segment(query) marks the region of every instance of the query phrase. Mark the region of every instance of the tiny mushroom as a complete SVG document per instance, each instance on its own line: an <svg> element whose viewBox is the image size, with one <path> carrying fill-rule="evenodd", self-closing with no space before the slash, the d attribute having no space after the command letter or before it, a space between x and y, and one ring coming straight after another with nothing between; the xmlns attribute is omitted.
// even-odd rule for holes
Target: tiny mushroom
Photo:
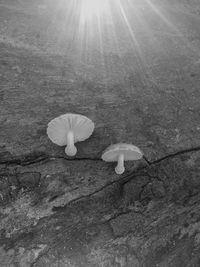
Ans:
<svg viewBox="0 0 200 267"><path fill-rule="evenodd" d="M118 144L110 145L104 152L102 155L102 159L105 161L110 162L118 162L117 167L116 165L115 172L118 174L122 174L125 170L124 165L124 161L137 160L141 159L143 156L143 154L141 150L137 147L131 144L120 143Z"/></svg>
<svg viewBox="0 0 200 267"><path fill-rule="evenodd" d="M47 134L51 141L56 144L60 146L66 146L65 151L65 153L69 156L73 156L77 153L77 149L74 144L75 143L81 141L83 141L91 136L94 130L94 124L90 119L85 116L77 114L68 113L63 115L62 115L54 119L48 123Z"/></svg>

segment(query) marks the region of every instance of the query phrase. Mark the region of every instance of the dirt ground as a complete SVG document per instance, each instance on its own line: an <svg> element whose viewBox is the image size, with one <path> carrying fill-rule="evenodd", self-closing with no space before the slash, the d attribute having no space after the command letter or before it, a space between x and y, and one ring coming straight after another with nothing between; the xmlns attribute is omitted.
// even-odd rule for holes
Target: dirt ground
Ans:
<svg viewBox="0 0 200 267"><path fill-rule="evenodd" d="M80 1L26 0L0 0L0 267L183 267L200 267L200 0L146 0L120 1L109 0L110 5L106 12L97 18L85 21L81 11ZM56 146L47 137L46 130L48 122L54 118L68 112L79 113L87 116L95 122L95 130L91 138L77 144L78 152L74 158L66 157L63 147ZM133 143L144 152L145 159L135 162L126 162L126 171L122 176L114 173L115 164L103 162L100 157L107 146L119 142Z"/></svg>

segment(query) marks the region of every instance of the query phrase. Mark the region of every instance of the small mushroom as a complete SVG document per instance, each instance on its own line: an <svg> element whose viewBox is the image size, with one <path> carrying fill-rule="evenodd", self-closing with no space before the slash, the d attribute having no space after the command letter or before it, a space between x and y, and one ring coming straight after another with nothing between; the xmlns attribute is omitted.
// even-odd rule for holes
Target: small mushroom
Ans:
<svg viewBox="0 0 200 267"><path fill-rule="evenodd" d="M143 156L143 154L141 150L137 147L131 144L120 143L118 144L110 145L104 152L102 155L102 159L107 162L113 162L117 161L118 163L115 169L116 174L120 174L124 173L125 170L124 165L124 161L137 160L141 159Z"/></svg>
<svg viewBox="0 0 200 267"><path fill-rule="evenodd" d="M66 144L65 153L69 156L73 156L77 153L77 149L74 144L75 143L80 141L84 141L86 139L90 137L94 130L94 124L90 119L85 116L77 114L68 113L63 115L62 115L54 119L48 123L47 134L51 141L56 144L60 146L65 146Z"/></svg>

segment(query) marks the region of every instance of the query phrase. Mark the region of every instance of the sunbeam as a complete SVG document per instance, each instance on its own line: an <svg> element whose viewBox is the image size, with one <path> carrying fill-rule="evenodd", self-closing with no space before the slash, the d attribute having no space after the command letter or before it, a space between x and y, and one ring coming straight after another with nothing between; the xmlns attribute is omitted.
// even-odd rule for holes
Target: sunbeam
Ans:
<svg viewBox="0 0 200 267"><path fill-rule="evenodd" d="M87 21L96 18L94 17L98 17L105 13L108 9L108 1L110 0L81 0L81 16L82 22L86 22Z"/></svg>
<svg viewBox="0 0 200 267"><path fill-rule="evenodd" d="M115 63L113 58L118 58L120 62L118 65L121 73L126 76L128 71L139 71L142 81L149 78L153 79L151 72L153 64L157 65L157 60L165 61L174 54L184 53L184 49L187 49L188 53L193 49L192 44L187 38L181 30L177 22L181 18L178 10L170 11L170 5L166 6L156 0L61 0L58 4L53 3L51 22L48 28L47 32L54 40L53 44L58 51L64 51L70 54L72 50L78 66L82 63L89 67L94 65L99 68L99 76L101 72L110 77L117 72Z"/></svg>

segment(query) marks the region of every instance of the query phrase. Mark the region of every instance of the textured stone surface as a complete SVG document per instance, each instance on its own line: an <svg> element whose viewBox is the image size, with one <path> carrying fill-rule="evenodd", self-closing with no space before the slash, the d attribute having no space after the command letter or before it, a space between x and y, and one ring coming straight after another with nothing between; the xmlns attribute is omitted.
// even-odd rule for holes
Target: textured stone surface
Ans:
<svg viewBox="0 0 200 267"><path fill-rule="evenodd" d="M48 266L65 267L200 267L200 107L200 4L198 0L188 1L135 1L133 6L123 8L128 20L124 20L114 4L112 20L104 20L100 35L94 24L86 37L84 30L78 34L78 19L64 1L50 1L0 0L0 7L0 217L0 267L43 267ZM46 134L47 123L55 117L66 112L74 112L83 114L91 118L95 123L95 131L91 138L77 145L78 151L76 158L69 158L65 155L63 147L58 147L49 141ZM144 152L146 158L136 163L126 163L126 171L121 177L114 173L114 165L101 161L101 153L109 145L116 142L130 142L140 147Z"/></svg>

